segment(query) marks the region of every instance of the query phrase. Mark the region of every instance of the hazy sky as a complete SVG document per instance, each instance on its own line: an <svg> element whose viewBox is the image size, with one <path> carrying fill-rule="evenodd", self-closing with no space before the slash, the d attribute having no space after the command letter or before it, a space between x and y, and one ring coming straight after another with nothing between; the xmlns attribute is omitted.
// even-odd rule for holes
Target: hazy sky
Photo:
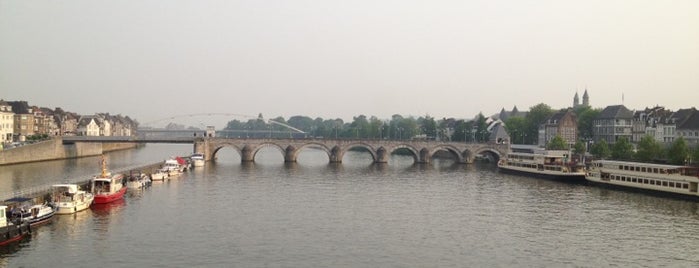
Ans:
<svg viewBox="0 0 699 268"><path fill-rule="evenodd" d="M33 105L62 108L84 114L103 112L127 114L143 123L177 114L224 113L289 117L295 115L351 120L357 114L387 118L393 114L442 117L470 118L479 112L491 114L517 106L521 111L543 101L555 108L569 107L576 89L581 96L587 86L593 108L604 106L623 103L632 110L660 104L672 109L696 106L699 99L699 1L614 0L556 1L439 1L381 0L245 1L160 0L116 1L0 1L0 99L29 101Z"/></svg>

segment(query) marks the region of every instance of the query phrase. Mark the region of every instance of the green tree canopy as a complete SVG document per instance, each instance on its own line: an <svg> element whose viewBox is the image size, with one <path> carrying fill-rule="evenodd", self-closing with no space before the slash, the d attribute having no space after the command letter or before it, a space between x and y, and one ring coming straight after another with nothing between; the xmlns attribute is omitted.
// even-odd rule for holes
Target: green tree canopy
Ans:
<svg viewBox="0 0 699 268"><path fill-rule="evenodd" d="M601 140L598 142L593 144L590 150L591 154L597 158L602 159L608 158L611 154L611 150L610 150L608 145L605 140Z"/></svg>
<svg viewBox="0 0 699 268"><path fill-rule="evenodd" d="M633 145L624 137L620 137L613 146L611 150L612 157L613 159L624 160L630 160L633 158L634 154L633 149Z"/></svg>
<svg viewBox="0 0 699 268"><path fill-rule="evenodd" d="M693 152L692 159L693 164L695 165L699 164L699 145L698 145L694 148Z"/></svg>
<svg viewBox="0 0 699 268"><path fill-rule="evenodd" d="M547 151L548 150L566 150L568 149L568 145L565 141L560 135L556 135L553 139L552 138L546 146Z"/></svg>
<svg viewBox="0 0 699 268"><path fill-rule="evenodd" d="M505 123L505 127L510 137L513 144L524 144L525 134L527 130L525 118L517 116L515 117L511 117L507 119Z"/></svg>
<svg viewBox="0 0 699 268"><path fill-rule="evenodd" d="M660 157L662 153L662 148L660 144L653 137L649 135L645 135L639 142L637 151L635 155L635 159L639 161L645 162L649 162Z"/></svg>
<svg viewBox="0 0 699 268"><path fill-rule="evenodd" d="M581 139L586 140L593 138L593 123L594 119L598 116L601 111L600 109L593 109L588 106L580 106L576 111L577 116L578 128L578 135Z"/></svg>
<svg viewBox="0 0 699 268"><path fill-rule="evenodd" d="M527 133L526 131L525 142L527 144L533 144L538 141L539 126L547 120L554 112L549 106L543 103L541 103L534 106L530 107L530 110L526 117Z"/></svg>
<svg viewBox="0 0 699 268"><path fill-rule="evenodd" d="M689 156L689 148L683 138L679 137L673 142L667 152L667 156L668 160L671 164L679 165L683 165Z"/></svg>

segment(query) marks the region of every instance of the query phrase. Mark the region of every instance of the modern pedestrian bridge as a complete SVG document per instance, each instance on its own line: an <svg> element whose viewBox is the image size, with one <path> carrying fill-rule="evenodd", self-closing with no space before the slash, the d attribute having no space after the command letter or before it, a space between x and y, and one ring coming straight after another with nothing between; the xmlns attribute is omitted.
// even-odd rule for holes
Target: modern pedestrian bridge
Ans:
<svg viewBox="0 0 699 268"><path fill-rule="evenodd" d="M448 152L460 163L472 163L477 155L489 155L497 159L505 155L509 150L509 144L447 142L439 141L361 139L359 139L278 138L229 138L207 137L94 137L76 136L76 137L63 137L63 143L67 144L79 142L125 142L148 143L189 143L194 145L193 152L203 153L207 161L215 159L218 151L224 148L232 148L239 153L243 162L254 162L255 156L259 150L265 147L277 148L284 157L285 162L296 162L301 150L310 148L321 150L326 152L331 163L341 163L345 153L352 149L364 149L371 155L375 163L387 163L391 154L400 149L406 150L412 153L416 163L430 163L432 158L437 152L444 151Z"/></svg>

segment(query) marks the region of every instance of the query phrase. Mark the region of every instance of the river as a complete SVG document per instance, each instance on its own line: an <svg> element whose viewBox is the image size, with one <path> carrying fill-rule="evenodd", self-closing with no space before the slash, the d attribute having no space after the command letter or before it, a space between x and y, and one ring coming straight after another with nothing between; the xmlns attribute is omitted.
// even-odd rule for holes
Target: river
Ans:
<svg viewBox="0 0 699 268"><path fill-rule="evenodd" d="M285 164L279 150L266 148L257 154L255 164L242 164L235 150L222 149L217 160L173 180L154 184L151 188L127 193L124 201L70 215L57 216L52 224L35 228L33 235L12 246L0 249L0 267L331 267L547 267L576 266L695 267L699 262L699 205L694 202L502 174L491 164L459 165L447 160L437 160L429 165L412 165L413 157L393 156L387 165L373 165L369 154L348 151L342 164L328 164L327 153L310 149L304 150L295 164ZM60 182L72 176L88 176L97 172L97 157L0 167L0 188L11 189ZM113 169L163 160L169 156L191 152L191 145L150 145L139 149L109 153L109 165Z"/></svg>

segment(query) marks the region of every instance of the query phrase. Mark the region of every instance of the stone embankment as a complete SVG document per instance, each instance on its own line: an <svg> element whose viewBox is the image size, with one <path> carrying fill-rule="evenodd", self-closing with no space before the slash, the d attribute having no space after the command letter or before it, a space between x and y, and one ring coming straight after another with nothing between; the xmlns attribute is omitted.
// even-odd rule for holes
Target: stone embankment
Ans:
<svg viewBox="0 0 699 268"><path fill-rule="evenodd" d="M57 137L50 140L37 143L0 151L0 165L4 165L24 163L76 158L92 156L97 156L107 152L134 148L138 145L134 143L87 143L63 144L61 137Z"/></svg>

